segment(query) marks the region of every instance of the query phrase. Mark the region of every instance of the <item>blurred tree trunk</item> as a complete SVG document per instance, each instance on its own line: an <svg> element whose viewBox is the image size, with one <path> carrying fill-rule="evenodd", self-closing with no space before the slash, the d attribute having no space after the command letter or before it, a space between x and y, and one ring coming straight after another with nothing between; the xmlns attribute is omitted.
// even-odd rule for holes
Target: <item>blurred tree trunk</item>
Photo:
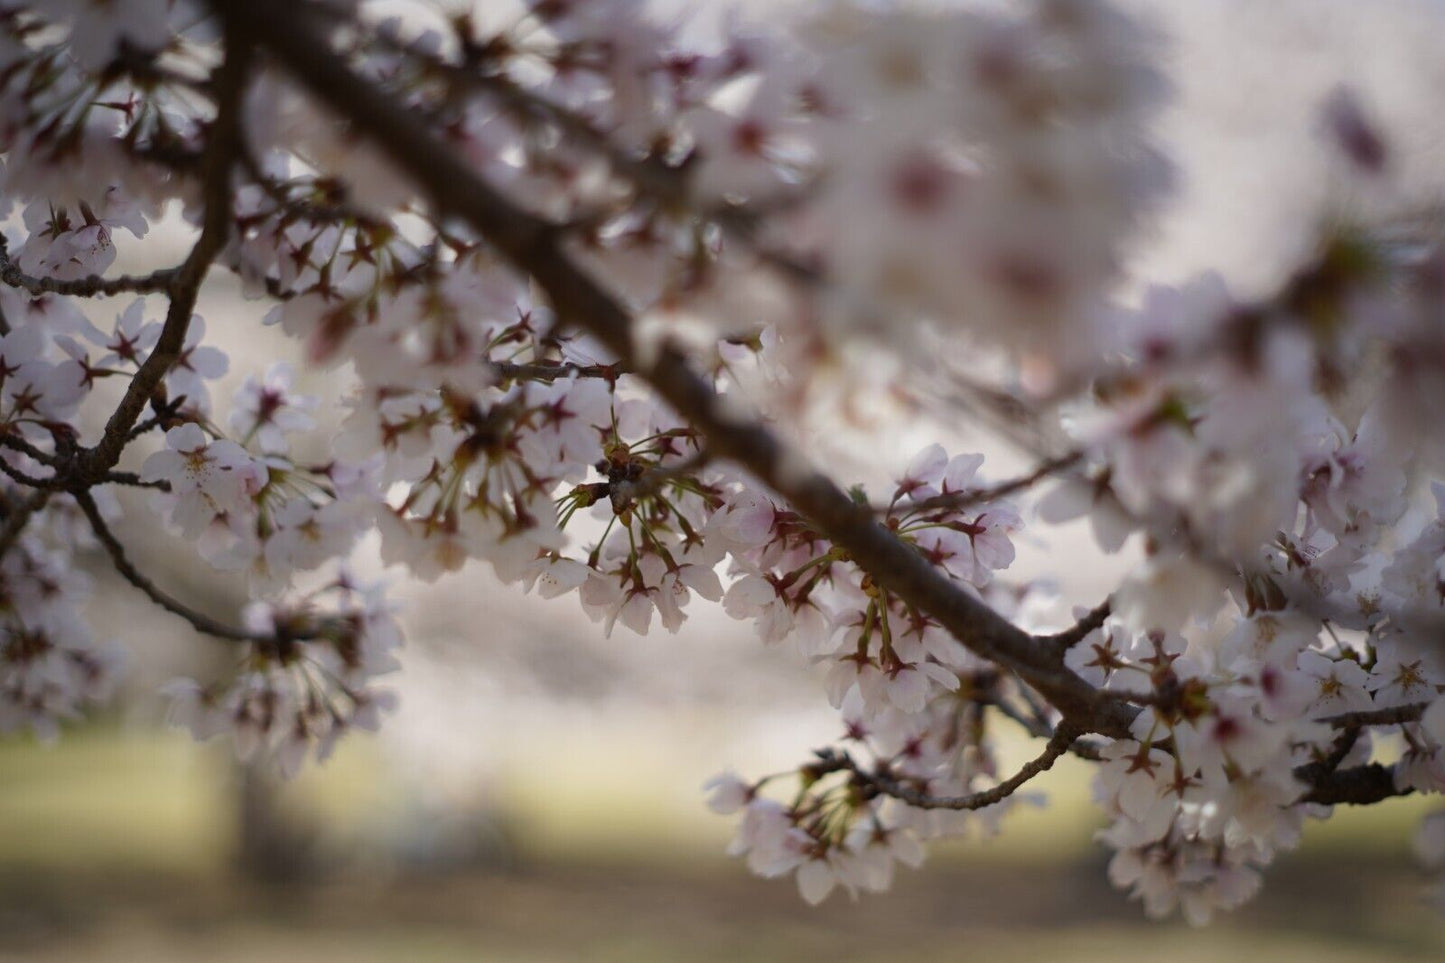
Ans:
<svg viewBox="0 0 1445 963"><path fill-rule="evenodd" d="M262 759L238 764L236 775L238 814L237 869L244 879L261 885L274 886L303 883L314 879L317 871L315 835L282 803L279 780Z"/></svg>

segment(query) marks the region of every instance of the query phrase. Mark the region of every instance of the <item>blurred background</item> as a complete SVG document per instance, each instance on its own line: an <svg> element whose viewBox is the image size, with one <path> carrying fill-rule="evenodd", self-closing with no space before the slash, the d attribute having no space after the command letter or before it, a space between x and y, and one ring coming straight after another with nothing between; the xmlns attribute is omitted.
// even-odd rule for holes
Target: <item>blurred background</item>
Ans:
<svg viewBox="0 0 1445 963"><path fill-rule="evenodd" d="M499 586L481 565L431 585L398 583L409 636L399 710L378 737L356 736L331 762L283 785L231 761L229 744L199 746L167 727L156 684L181 673L207 678L230 665L230 652L147 605L96 562L95 624L133 649L126 687L108 715L71 728L54 747L15 737L0 744L0 960L113 961L692 960L1110 959L1147 955L1175 960L1439 960L1445 952L1443 903L1410 861L1410 836L1431 801L1414 797L1310 826L1303 849L1278 861L1257 901L1205 931L1151 922L1108 885L1084 766L1068 761L1038 783L1050 805L1012 814L1000 838L964 840L935 849L923 871L902 871L892 894L807 908L790 881L757 881L723 854L732 823L705 810L701 782L728 766L752 776L790 767L837 736L837 724L807 666L699 604L681 634L603 638L570 598L548 604ZM1441 200L1445 154L1445 4L1423 0L1134 2L1163 32L1177 96L1159 131L1179 166L1180 199L1135 253L1140 276L1165 282L1215 267L1244 295L1268 289L1322 220ZM1394 178L1368 190L1347 179L1320 147L1318 107L1338 82L1352 83L1391 139ZM232 373L214 393L221 414L239 378L295 350L258 321L262 311L217 275L200 308L218 342L232 351ZM244 586L189 566L138 499L119 533L163 585L220 616L238 612ZM1065 600L1094 604L1128 559L1100 559L1082 530L1024 533L1017 575L1051 574ZM868 442L869 463L898 465L931 440L987 452L990 477L1008 477L1023 461L996 441L952 425L923 425ZM188 232L177 223L123 254L118 269L137 270L182 257ZM303 386L324 394L341 388L341 376L308 371ZM835 467L841 479L868 476L843 450ZM752 0L758 17L776 9Z"/></svg>

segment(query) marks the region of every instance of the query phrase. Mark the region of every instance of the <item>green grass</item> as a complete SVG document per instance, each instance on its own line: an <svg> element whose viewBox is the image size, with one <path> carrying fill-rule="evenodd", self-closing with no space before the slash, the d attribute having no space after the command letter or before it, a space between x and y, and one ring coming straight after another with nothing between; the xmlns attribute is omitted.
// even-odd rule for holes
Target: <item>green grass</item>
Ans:
<svg viewBox="0 0 1445 963"><path fill-rule="evenodd" d="M151 871L205 874L224 868L232 848L235 771L222 744L198 747L181 732L93 728L70 733L55 747L13 740L0 748L0 865L142 867ZM690 797L669 786L667 772L619 766L611 758L579 754L566 772L536 766L507 768L499 776L495 805L524 855L545 860L690 862L722 852L733 824L706 811L700 792ZM1069 759L1038 782L1050 799L1047 806L1018 805L997 837L976 836L939 846L935 859L1048 863L1097 857L1092 835L1100 820L1089 800L1089 766ZM325 767L311 769L281 790L283 804L345 838L362 834L393 811L396 788L379 776L374 745L358 739ZM1305 855L1404 857L1418 818L1438 804L1431 797L1415 796L1368 808L1340 807L1331 820L1306 826Z"/></svg>
<svg viewBox="0 0 1445 963"><path fill-rule="evenodd" d="M0 864L46 865L64 868L131 866L181 873L205 873L215 868L229 831L225 768L177 737L156 733L91 729L69 733L55 746L16 741L0 748Z"/></svg>
<svg viewBox="0 0 1445 963"><path fill-rule="evenodd" d="M183 733L91 728L71 734L55 748L19 741L0 750L0 961L155 963L455 961L626 963L757 961L1053 960L1101 963L1131 958L1194 962L1441 960L1445 923L1420 901L1421 881L1404 857L1415 818L1434 801L1417 798L1338 815L1331 823L1309 827L1305 848L1271 870L1260 900L1206 932L1149 923L1103 880L1104 855L1090 840L1097 816L1088 802L1088 767L1068 761L1046 778L1053 805L1013 813L999 838L942 846L923 872L902 872L893 893L852 902L839 895L817 910L803 906L790 881L758 881L720 854L731 826L706 812L699 797L659 790L668 774L577 752L567 773L522 766L505 772L498 800L521 857L511 868L424 875L369 859L338 863L326 881L303 890L256 891L232 878L235 773L224 745L197 748ZM353 843L396 811L396 786L379 775L375 745L360 740L325 768L308 772L281 792L283 806L329 828L333 847Z"/></svg>

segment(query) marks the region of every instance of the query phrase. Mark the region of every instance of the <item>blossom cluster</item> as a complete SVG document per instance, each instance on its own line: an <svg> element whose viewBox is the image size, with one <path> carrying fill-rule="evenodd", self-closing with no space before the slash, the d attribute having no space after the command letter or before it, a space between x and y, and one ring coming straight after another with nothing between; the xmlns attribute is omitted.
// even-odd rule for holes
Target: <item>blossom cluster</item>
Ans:
<svg viewBox="0 0 1445 963"><path fill-rule="evenodd" d="M398 668L394 653L402 638L391 607L377 586L359 585L345 574L306 596L281 603L254 602L247 608L244 622L256 637L234 675L207 686L190 679L176 679L165 687L172 698L172 722L188 727L198 740L229 733L242 760L269 749L282 775L295 775L313 751L318 762L328 759L340 738L354 729L376 731L383 712L395 708L395 694L371 684L372 678Z"/></svg>
<svg viewBox="0 0 1445 963"><path fill-rule="evenodd" d="M81 608L92 592L91 578L74 568L75 548L86 545L88 534L73 507L57 504L44 506L32 530L17 537L0 560L0 733L28 727L44 740L57 738L61 721L80 718L86 710L110 697L124 660L123 650L113 642L98 644ZM16 511L27 494L16 486L5 485L0 501L7 516Z"/></svg>
<svg viewBox="0 0 1445 963"><path fill-rule="evenodd" d="M675 631L704 602L813 664L845 734L789 773L711 783L713 809L742 815L734 850L761 876L793 875L805 899L887 888L897 864L918 866L930 838L1000 825L1027 783L1067 753L1093 763L1112 880L1157 917L1177 910L1196 924L1253 896L1265 866L1333 806L1445 790L1445 500L1437 410L1445 401L1445 246L1425 234L1332 222L1270 296L1242 298L1215 274L1125 297L1131 248L1171 183L1149 121L1166 94L1151 30L1101 0L1038 0L989 11L825 2L767 30L732 19L709 41L629 0L534 0L447 16L431 5L304 2L295 20L328 83L251 58L269 27L238 24L226 0L0 1L0 203L8 213L0 275L0 726L49 733L106 693L116 660L89 637L80 553L100 555L148 599L237 648L231 674L169 684L174 721L294 772L353 729L373 729L394 700L375 680L398 666L395 606L347 564L374 530L382 562L426 581L485 560L499 579L549 599L569 595L605 631ZM843 491L806 467L824 435L874 400L933 417L947 388L1038 452L1042 466L1017 480L984 482L981 456L928 445L893 476ZM1106 603L1064 618L1043 603L1045 585L1008 576L1026 517L1047 526L1087 518L1101 551L1138 558ZM254 601L233 621L194 610L169 596L108 527L119 515L149 513L171 534L175 552L243 580ZM254 323L274 326L303 361L250 372L228 399L216 387L231 365L194 307L209 268L235 275ZM1326 143L1362 179L1387 176L1390 140L1344 90L1322 105ZM142 246L168 207L199 227L186 262L145 275L116 275L119 244ZM420 123L453 182L437 185L375 122L389 108L393 132ZM1046 741L1043 754L1011 775L1001 729ZM361 84L350 112L327 89ZM484 230L476 207L507 214Z"/></svg>

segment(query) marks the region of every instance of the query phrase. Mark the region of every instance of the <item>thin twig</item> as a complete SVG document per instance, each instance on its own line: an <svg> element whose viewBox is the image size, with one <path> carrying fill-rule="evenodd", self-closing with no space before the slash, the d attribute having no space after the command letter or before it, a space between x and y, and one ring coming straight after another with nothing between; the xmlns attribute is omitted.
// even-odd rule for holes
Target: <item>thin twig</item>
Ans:
<svg viewBox="0 0 1445 963"><path fill-rule="evenodd" d="M725 231L729 236L745 244L762 263L795 281L814 286L826 280L818 268L781 249L760 243L757 230L763 215L797 204L807 191L797 190L770 203L740 204L722 201L706 209L698 208L692 185L692 167L686 162L671 165L654 154L637 155L617 143L607 132L596 127L590 119L527 88L487 62L473 46L463 50L472 62L461 64L453 63L385 31L371 34L367 39L425 66L451 84L489 94L507 112L521 119L553 124L567 140L602 157L612 170L662 209L689 210ZM313 8L321 17L353 25L325 7ZM582 219L582 226L596 220L590 217Z"/></svg>
<svg viewBox="0 0 1445 963"><path fill-rule="evenodd" d="M282 181L267 174L247 146L243 145L238 162L246 174L278 207L286 218L306 221L313 224L328 224L353 222L366 227L377 228L382 225L376 215L345 203L333 202L319 204L290 197L287 189L293 181Z"/></svg>
<svg viewBox="0 0 1445 963"><path fill-rule="evenodd" d="M1330 773L1335 772L1355 746L1363 729L1359 727L1349 727L1342 731L1328 753L1321 761L1325 770Z"/></svg>
<svg viewBox="0 0 1445 963"><path fill-rule="evenodd" d="M79 297L103 297L126 293L142 294L163 292L169 289L174 280L176 268L161 269L145 275L122 275L110 278L94 275L68 280L32 276L21 271L10 258L4 245L0 245L0 282L37 296L51 294Z"/></svg>
<svg viewBox="0 0 1445 963"><path fill-rule="evenodd" d="M1021 727L1028 734L1037 738L1048 738L1053 730L1045 719L1024 712L1004 699L988 699L980 701L980 705L992 708ZM1099 743L1079 738L1069 747L1069 753L1089 761L1100 761L1102 748Z"/></svg>
<svg viewBox="0 0 1445 963"><path fill-rule="evenodd" d="M1346 729L1377 725L1394 725L1418 721L1430 702L1421 702L1386 708L1345 713L1322 718L1316 721L1328 724L1335 728Z"/></svg>
<svg viewBox="0 0 1445 963"><path fill-rule="evenodd" d="M500 377L510 379L545 381L549 382L573 377L582 378L596 378L614 382L626 371L618 364L534 363L494 362L493 366Z"/></svg>
<svg viewBox="0 0 1445 963"><path fill-rule="evenodd" d="M928 809L974 810L993 805L1007 798L1029 781L1052 768L1056 761L1067 752L1079 735L1077 731L1066 724L1060 724L1039 756L1027 763L1012 777L987 790L960 796L935 796L903 784L885 772L870 773L863 770L847 756L844 768L850 769L857 783L917 808Z"/></svg>
<svg viewBox="0 0 1445 963"><path fill-rule="evenodd" d="M32 489L54 492L82 492L101 484L113 484L168 492L171 488L170 483L163 479L147 480L132 472L120 471L109 471L94 479L78 480L62 475L41 478L22 471L0 456L0 471L19 484Z"/></svg>
<svg viewBox="0 0 1445 963"><path fill-rule="evenodd" d="M181 602L162 590L150 579L138 570L128 557L123 546L108 527L89 493L82 491L72 494L96 536L109 555L117 572L159 606L183 619L199 632L226 640L244 642L265 642L271 636L252 632L226 624Z"/></svg>
<svg viewBox="0 0 1445 963"><path fill-rule="evenodd" d="M1045 460L1033 471L1026 475L984 488L942 493L914 503L900 503L892 508L918 514L926 514L941 510L957 511L997 500L1027 489L1048 477L1071 468L1080 462L1084 456L1084 452L1076 450L1061 456Z"/></svg>
<svg viewBox="0 0 1445 963"><path fill-rule="evenodd" d="M54 478L41 478L29 475L12 465L2 457L0 457L0 471L17 483L33 489L55 490L59 487Z"/></svg>
<svg viewBox="0 0 1445 963"><path fill-rule="evenodd" d="M141 478L137 473L123 471L110 471L101 477L100 484L116 484L130 487L151 489L168 493L171 489L169 481L162 479L150 480Z"/></svg>
<svg viewBox="0 0 1445 963"><path fill-rule="evenodd" d="M0 433L0 447L9 448L23 454L44 465L53 467L58 464L59 460L56 456L37 447L13 431Z"/></svg>
<svg viewBox="0 0 1445 963"><path fill-rule="evenodd" d="M610 497L615 508L628 504L657 492L670 482L695 473L710 463L712 455L705 449L699 449L678 462L648 470L634 481L622 481L611 484Z"/></svg>
<svg viewBox="0 0 1445 963"><path fill-rule="evenodd" d="M1112 612L1112 597L1109 597L1089 611L1071 627L1053 635L1043 637L1044 641L1062 651L1066 651L1103 625Z"/></svg>

